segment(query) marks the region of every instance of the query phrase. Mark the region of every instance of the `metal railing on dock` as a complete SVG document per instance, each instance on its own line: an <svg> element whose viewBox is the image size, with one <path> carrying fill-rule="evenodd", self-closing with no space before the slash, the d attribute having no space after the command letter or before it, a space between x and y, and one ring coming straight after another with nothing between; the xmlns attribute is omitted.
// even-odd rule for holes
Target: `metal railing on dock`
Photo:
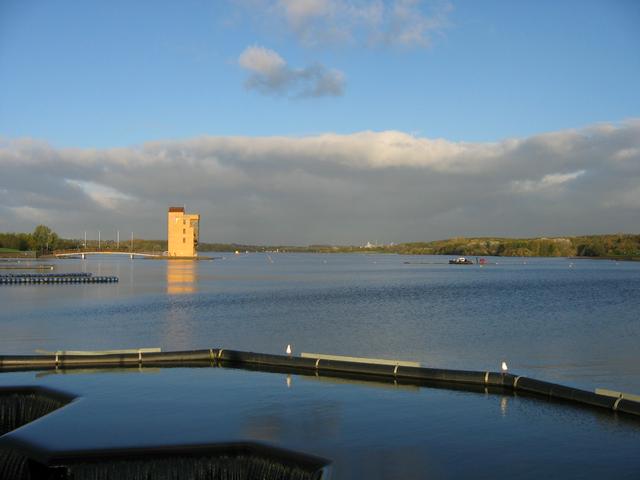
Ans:
<svg viewBox="0 0 640 480"><path fill-rule="evenodd" d="M35 273L3 274L0 275L0 285L13 284L59 284L82 283L115 283L119 281L119 278L115 276L93 276L91 273L80 272L76 273Z"/></svg>

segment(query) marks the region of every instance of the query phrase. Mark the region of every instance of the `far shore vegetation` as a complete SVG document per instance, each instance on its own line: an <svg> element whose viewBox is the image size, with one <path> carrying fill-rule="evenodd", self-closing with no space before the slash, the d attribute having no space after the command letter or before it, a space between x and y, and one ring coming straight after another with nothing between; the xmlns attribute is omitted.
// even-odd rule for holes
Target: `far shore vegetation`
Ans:
<svg viewBox="0 0 640 480"><path fill-rule="evenodd" d="M460 237L428 242L417 242L383 245L347 246L323 245L296 246L278 245L267 246L257 245L210 243L200 243L198 249L201 253L207 251L230 252L288 252L311 253L379 253L424 255L428 254L470 256L575 257L640 259L640 234L622 234L615 234L565 237L516 239L495 237L471 238ZM0 233L0 256L20 256L27 252L31 252L33 256L47 255L57 251L77 251L87 249L91 250L152 252L160 254L167 249L167 240L147 240L141 239L123 240L118 243L112 240L89 240L85 243L83 239L69 239L61 238L50 228L44 225L38 225L32 233Z"/></svg>

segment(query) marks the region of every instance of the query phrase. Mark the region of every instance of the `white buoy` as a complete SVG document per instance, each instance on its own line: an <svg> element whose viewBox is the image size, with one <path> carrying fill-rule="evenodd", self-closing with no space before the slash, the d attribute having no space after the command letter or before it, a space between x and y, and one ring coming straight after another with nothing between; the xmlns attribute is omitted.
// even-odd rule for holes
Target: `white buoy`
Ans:
<svg viewBox="0 0 640 480"><path fill-rule="evenodd" d="M508 371L508 367L506 362L504 361L502 361L501 366L502 372L505 373Z"/></svg>
<svg viewBox="0 0 640 480"><path fill-rule="evenodd" d="M287 355L291 355L292 353L291 345L289 344L288 344L286 349L286 353Z"/></svg>

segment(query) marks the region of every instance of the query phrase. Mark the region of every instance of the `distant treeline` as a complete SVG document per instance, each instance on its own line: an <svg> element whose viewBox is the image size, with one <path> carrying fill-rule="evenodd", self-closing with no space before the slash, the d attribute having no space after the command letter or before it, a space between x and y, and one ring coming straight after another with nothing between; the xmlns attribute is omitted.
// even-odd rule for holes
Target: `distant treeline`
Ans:
<svg viewBox="0 0 640 480"><path fill-rule="evenodd" d="M60 238L55 232L45 225L38 225L32 233L0 233L0 251L7 253L16 252L32 251L40 255L45 255L56 251L89 249L93 250L122 251L144 251L161 253L167 249L167 241L133 239L133 241L124 239L119 242L111 240L87 240L86 245L83 239L68 239Z"/></svg>
<svg viewBox="0 0 640 480"><path fill-rule="evenodd" d="M310 245L305 247L287 246L263 246L232 244L200 244L200 251L262 251L333 253L343 253L366 252L408 254L431 254L477 256L538 256L545 257L556 256L613 257L640 257L640 235L617 234L574 237L521 239L503 238L458 238L429 242L419 242L367 247L359 246Z"/></svg>
<svg viewBox="0 0 640 480"><path fill-rule="evenodd" d="M237 252L277 252L275 251L284 252L315 253L321 252L320 247L314 246L290 246L284 245L268 246L260 245L238 244L234 243L230 244L216 243L205 243L199 242L198 251ZM350 248L348 247L333 247L335 248Z"/></svg>
<svg viewBox="0 0 640 480"><path fill-rule="evenodd" d="M39 224L32 233L0 233L0 248L6 252L13 251L33 251L39 254L45 254L65 244L66 240L60 239L57 234L48 227Z"/></svg>
<svg viewBox="0 0 640 480"><path fill-rule="evenodd" d="M558 256L567 257L573 256L596 257L640 257L640 235L618 234L574 237L517 239L507 238L456 238L431 242L406 243L393 246L375 247L374 251L391 251L395 253L410 254L439 254L473 256L520 256L529 257L533 256L548 257Z"/></svg>
<svg viewBox="0 0 640 480"><path fill-rule="evenodd" d="M428 242L419 242L377 246L336 246L328 245L288 246L284 245L274 246L247 245L243 244L199 243L198 251L241 252L276 252L325 253L353 253L358 252L410 254L431 254L477 256L533 256L548 257L552 256L613 257L640 258L640 235L623 234L571 237L517 239L509 238L457 238ZM84 239L62 239L47 226L40 225L31 233L0 233L0 249L7 251L34 251L40 254L46 254L58 250L79 250L85 248ZM162 252L167 250L167 240L151 240L135 239L119 241L107 240L99 242L95 240L87 241L85 247L92 250Z"/></svg>

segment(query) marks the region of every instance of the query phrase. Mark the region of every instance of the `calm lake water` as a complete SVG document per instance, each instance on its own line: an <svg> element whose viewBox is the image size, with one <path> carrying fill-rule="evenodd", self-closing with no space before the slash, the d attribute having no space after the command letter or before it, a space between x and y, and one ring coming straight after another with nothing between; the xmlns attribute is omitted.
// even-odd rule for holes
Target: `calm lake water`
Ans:
<svg viewBox="0 0 640 480"><path fill-rule="evenodd" d="M156 346L169 350L218 347L283 354L288 343L297 351L417 360L428 366L494 371L506 359L512 372L586 388L603 387L640 392L640 263L586 260L487 258L492 264L483 267L448 265L444 256L272 254L214 255L221 258L213 261L162 261L91 257L87 260L56 260L56 271L84 271L120 277L119 284L95 285L0 286L0 352L7 354L28 354L38 350L87 350Z"/></svg>
<svg viewBox="0 0 640 480"><path fill-rule="evenodd" d="M507 360L511 372L588 389L604 387L640 394L640 263L558 259L489 258L489 266L446 265L447 257L378 255L252 254L209 254L220 258L213 261L166 261L99 258L54 261L57 271L81 271L120 276L119 284L16 286L0 286L0 354L31 354L34 350L107 349L158 346L170 350L218 347L282 354L289 343L297 354L301 351L416 360L426 366L498 371L501 360ZM0 374L0 385L43 384L70 391L86 398L23 428L21 434L62 448L130 446L251 439L326 457L334 462L334 478L496 478L496 472L514 478L583 478L609 476L638 479L640 468L640 422L626 416L521 396L401 386L219 368L142 369L114 371L22 372Z"/></svg>

